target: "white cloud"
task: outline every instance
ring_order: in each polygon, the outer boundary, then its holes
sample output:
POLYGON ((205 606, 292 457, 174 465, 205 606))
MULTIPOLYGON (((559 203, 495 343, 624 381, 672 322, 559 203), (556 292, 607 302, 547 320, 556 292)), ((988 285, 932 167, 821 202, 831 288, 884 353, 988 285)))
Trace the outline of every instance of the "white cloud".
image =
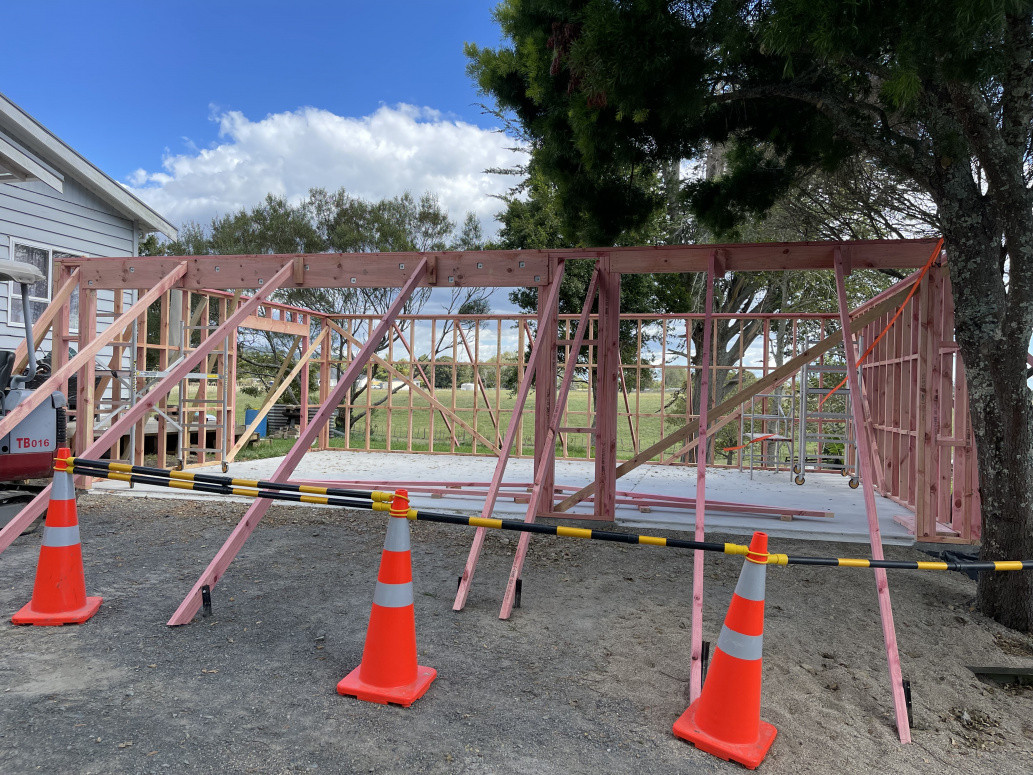
POLYGON ((236 110, 213 115, 219 128, 218 141, 207 148, 190 147, 190 153, 166 154, 160 171, 137 170, 126 179, 132 191, 173 223, 207 222, 213 217, 257 204, 268 192, 297 202, 314 186, 334 190, 343 187, 352 195, 375 200, 410 192, 417 196, 428 191, 436 194, 453 219, 460 223, 468 211, 475 213, 487 236, 495 233, 494 215, 502 205, 490 195, 504 192, 513 179, 483 172, 488 168, 513 166, 523 160, 509 148, 514 141, 497 132, 447 118, 436 110, 402 104, 382 107, 368 117, 346 117, 312 107, 269 115, 255 122, 236 110))

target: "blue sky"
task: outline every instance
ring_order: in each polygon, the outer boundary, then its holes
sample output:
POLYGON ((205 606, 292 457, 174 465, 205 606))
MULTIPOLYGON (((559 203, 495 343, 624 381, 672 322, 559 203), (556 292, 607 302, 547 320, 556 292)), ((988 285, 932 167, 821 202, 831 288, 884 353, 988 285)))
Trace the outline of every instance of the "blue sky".
POLYGON ((198 220, 256 202, 268 191, 297 198, 311 186, 340 187, 369 198, 435 190, 458 221, 466 210, 474 210, 486 226, 499 205, 489 197, 510 182, 480 173, 489 166, 518 160, 504 147, 513 143, 491 131, 497 122, 481 113, 481 97, 465 72, 464 41, 494 47, 501 37, 491 15, 494 2, 459 0, 440 2, 284 2, 220 0, 176 2, 37 2, 5 3, 4 27, 19 33, 6 35, 0 66, 0 90, 114 179, 125 183, 175 223, 198 220))

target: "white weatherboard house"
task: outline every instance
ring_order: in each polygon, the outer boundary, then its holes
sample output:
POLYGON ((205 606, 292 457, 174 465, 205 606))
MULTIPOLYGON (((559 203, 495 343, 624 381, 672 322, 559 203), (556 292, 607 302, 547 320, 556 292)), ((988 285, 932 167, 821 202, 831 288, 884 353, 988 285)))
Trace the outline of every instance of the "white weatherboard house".
MULTIPOLYGON (((34 319, 45 308, 54 289, 55 262, 63 257, 88 256, 136 256, 140 240, 148 233, 159 232, 175 240, 176 229, 152 209, 85 159, 0 93, 0 258, 30 263, 40 268, 46 279, 31 287, 30 298, 34 319)), ((0 349, 14 350, 24 337, 20 295, 16 286, 0 282, 0 349)), ((113 310, 114 292, 98 293, 98 313, 113 310)), ((50 352, 50 339, 36 345, 42 356, 50 352)), ((102 316, 98 323, 101 328, 110 323, 110 317, 102 316)), ((72 328, 77 326, 73 310, 72 328)))

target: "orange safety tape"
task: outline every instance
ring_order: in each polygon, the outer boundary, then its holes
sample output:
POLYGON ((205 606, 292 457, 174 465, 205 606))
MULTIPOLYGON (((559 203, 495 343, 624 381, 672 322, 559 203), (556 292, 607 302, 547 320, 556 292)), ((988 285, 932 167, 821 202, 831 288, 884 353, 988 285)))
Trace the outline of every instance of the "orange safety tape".
POLYGON ((767 439, 771 438, 778 434, 768 434, 756 438, 749 441, 744 444, 737 446, 722 448, 722 451, 734 451, 742 449, 754 443, 767 439))
MULTIPOLYGON (((860 366, 894 324, 914 295, 926 273, 940 253, 944 242, 942 237, 937 243, 929 259, 924 266, 904 301, 882 331, 865 351, 857 361, 857 365, 860 366)), ((840 382, 819 401, 818 408, 820 409, 829 398, 846 383, 848 378, 844 377, 840 382)))

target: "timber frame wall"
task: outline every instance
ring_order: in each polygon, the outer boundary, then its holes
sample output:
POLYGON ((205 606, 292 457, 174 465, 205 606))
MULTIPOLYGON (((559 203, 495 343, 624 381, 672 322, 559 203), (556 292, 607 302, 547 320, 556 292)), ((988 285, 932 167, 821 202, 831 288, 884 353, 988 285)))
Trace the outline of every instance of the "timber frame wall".
MULTIPOLYGON (((398 370, 377 379, 386 369, 370 362, 363 375, 367 385, 382 385, 383 394, 375 397, 368 390, 341 405, 340 414, 351 432, 338 443, 346 449, 455 454, 495 454, 509 413, 508 400, 527 371, 528 348, 538 328, 533 315, 417 315, 399 315, 395 336, 381 356, 398 370), (447 416, 419 394, 430 382, 443 383, 434 396, 446 406, 447 416), (375 430, 370 423, 370 410, 375 409, 382 419, 375 430), (479 432, 477 437, 455 421, 456 417, 479 432), (388 383, 405 389, 391 396, 388 383), (408 388, 417 379, 416 391, 408 388)), ((698 356, 693 341, 707 317, 703 314, 620 314, 620 322, 630 334, 632 357, 621 361, 617 410, 617 458, 624 461, 640 453, 644 439, 659 438, 664 429, 679 427, 699 417, 693 410, 694 391, 700 383, 698 356)), ((713 381, 727 383, 723 394, 738 392, 751 380, 766 377, 779 362, 802 353, 807 340, 822 339, 839 325, 836 313, 715 314, 710 371, 713 381), (727 327, 730 346, 721 360, 718 352, 718 325, 727 327), (756 340, 746 349, 744 332, 748 328, 756 331, 756 340)), ((599 315, 592 313, 575 379, 581 388, 571 392, 558 436, 558 459, 579 460, 594 459, 595 393, 599 362, 598 345, 599 315)), ((326 316, 349 340, 342 359, 332 354, 329 365, 334 373, 349 365, 365 331, 371 330, 378 318, 372 314, 326 316)), ((579 315, 561 313, 558 317, 558 362, 568 362, 579 315)), ((533 455, 533 407, 523 412, 513 456, 533 455)), ((742 450, 717 455, 712 445, 708 450, 708 465, 741 466, 746 457, 742 450)), ((689 465, 690 461, 673 453, 657 455, 655 462, 689 465)), ((766 413, 774 399, 762 398, 755 404, 758 412, 766 413)), ((757 421, 757 431, 767 433, 770 420, 757 421)), ((785 404, 796 387, 795 376, 789 381, 785 404)), ((735 422, 736 439, 742 429, 735 422)))
MULTIPOLYGON (((850 406, 873 559, 883 559, 874 488, 917 509, 914 531, 919 538, 973 540, 978 534, 977 472, 966 399, 964 372, 951 333, 953 329, 945 271, 938 264, 942 240, 892 240, 888 241, 612 248, 597 250, 103 258, 85 258, 63 262, 53 302, 36 326, 53 325, 56 348, 52 376, 26 401, 0 420, 0 438, 75 373, 79 383, 75 455, 88 458, 119 451, 120 440, 162 406, 172 388, 213 367, 230 379, 235 373, 234 357, 211 360, 218 345, 235 354, 239 328, 278 324, 304 352, 284 382, 300 376, 306 386, 308 365, 316 350, 327 346, 334 319, 321 318, 317 332, 307 312, 268 301, 276 289, 341 287, 400 288, 393 302, 362 343, 355 337, 352 357, 331 390, 328 358, 320 362, 320 405, 309 422, 303 405, 301 435, 269 479, 287 481, 308 448, 327 445, 328 422, 371 359, 390 372, 395 367, 374 353, 385 339, 401 333, 396 323, 404 305, 419 286, 538 287, 539 301, 536 335, 517 390, 516 402, 503 439, 500 421, 484 444, 497 449, 498 459, 481 515, 492 515, 532 383, 554 387, 534 392, 534 481, 524 520, 562 516, 575 504, 591 499, 595 519, 613 520, 619 477, 673 448, 675 458, 701 446, 749 400, 791 381, 800 368, 840 346, 853 400, 850 406), (621 274, 705 272, 708 279, 700 363, 710 365, 714 326, 713 285, 727 271, 835 270, 839 327, 728 398, 710 397, 711 367, 701 369, 699 414, 618 465, 617 434, 621 365, 619 351, 621 274), (181 311, 184 318, 199 308, 205 324, 173 357, 167 338, 158 350, 163 376, 94 436, 96 356, 104 350, 114 357, 130 345, 124 333, 135 324, 137 333, 150 305, 161 304, 161 330, 167 331, 173 290, 206 294, 203 303, 193 309, 185 293, 181 311), (595 346, 594 480, 570 496, 555 487, 556 438, 571 429, 561 424, 577 358, 567 357, 558 389, 557 347, 569 347, 571 354, 595 346), (594 269, 573 335, 561 341, 557 333, 559 288, 567 261, 593 260, 594 269), (68 352, 71 293, 79 289, 79 331, 96 332, 98 289, 136 290, 137 300, 95 337, 84 337, 74 358, 68 352), (844 278, 855 268, 919 269, 916 274, 850 311, 844 278), (907 307, 871 359, 859 364, 860 344, 873 338, 904 303, 907 307), (238 290, 256 289, 249 297, 238 290)), ((170 619, 169 625, 188 624, 201 606, 202 592, 218 582, 272 502, 256 499, 170 619)), ((911 742, 886 572, 874 570, 894 711, 901 742, 911 742)), ((698 697, 702 681, 703 555, 694 553, 689 701, 698 697)), ((0 531, 0 553, 47 507, 49 486, 0 531)), ((531 534, 521 532, 499 617, 510 617, 531 534)), ((695 538, 704 539, 706 455, 697 455, 696 497, 683 502, 695 510, 695 538)), ((453 608, 464 608, 484 538, 485 528, 477 528, 453 608)), ((748 513, 755 505, 735 504, 748 513)))
MULTIPOLYGON (((953 336, 953 306, 945 267, 933 265, 901 317, 862 365, 864 410, 875 459, 875 489, 916 513, 908 526, 920 541, 972 543, 980 534, 978 479, 963 367, 953 336)), ((114 319, 104 353, 110 371, 124 366, 131 347, 139 370, 150 360, 161 374, 195 350, 246 300, 237 286, 259 284, 289 262, 292 276, 284 287, 352 286, 363 287, 399 286, 416 254, 345 256, 230 256, 80 259, 61 262, 53 302, 33 328, 36 342, 53 326, 56 338, 82 351, 90 344, 69 330, 71 292, 79 290, 79 331, 93 331, 98 289, 132 289, 142 293, 166 285, 151 303, 158 312, 158 342, 148 344, 146 307, 127 317, 123 294, 115 293, 114 319), (176 338, 171 321, 178 319, 189 329, 176 338), (211 290, 208 281, 236 291, 211 290)), ((360 366, 368 386, 374 383, 374 368, 407 387, 377 410, 385 418, 387 450, 400 437, 399 451, 424 451, 413 437, 413 413, 428 415, 427 451, 456 454, 461 433, 474 454, 499 455, 507 418, 500 406, 502 368, 514 368, 519 384, 528 376, 527 350, 540 327, 530 315, 449 316, 399 315, 392 323, 387 349, 360 366), (473 405, 469 410, 456 406, 458 368, 472 373, 473 405), (452 369, 449 398, 425 390, 437 368, 452 369), (422 362, 416 342, 421 336, 447 343, 422 362), (516 357, 508 362, 502 353, 503 325, 516 337, 516 357), (481 331, 494 330, 492 349, 484 352, 481 331), (494 372, 494 386, 485 386, 485 372, 494 372)), ((614 458, 601 472, 595 518, 613 520, 614 491, 608 470, 623 460, 622 473, 645 461, 695 465, 684 444, 662 444, 650 458, 642 457, 642 423, 660 421, 660 434, 691 428, 701 418, 692 408, 693 375, 698 390, 700 371, 686 359, 668 366, 670 341, 676 336, 690 349, 693 330, 705 324, 706 314, 617 315, 635 335, 637 356, 631 363, 605 364, 604 315, 590 314, 580 368, 588 384, 584 410, 565 407, 556 434, 561 459, 614 458), (659 413, 641 411, 642 373, 659 365, 659 413), (683 411, 669 411, 668 374, 683 371, 686 392, 683 411), (662 328, 657 353, 646 353, 643 330, 662 328)), ((222 464, 232 461, 242 445, 235 443, 237 342, 244 328, 294 337, 254 426, 292 380, 307 386, 310 367, 319 370, 319 404, 328 400, 332 372, 347 369, 379 319, 374 315, 327 315, 265 299, 225 337, 225 353, 214 346, 194 372, 220 376, 188 383, 194 395, 171 400, 166 392, 135 423, 134 432, 115 439, 104 452, 142 465, 146 430, 164 438, 170 412, 192 424, 199 437, 206 399, 214 392, 227 411, 204 427, 229 454, 198 452, 189 460, 169 459, 163 443, 157 443, 158 467, 222 464), (346 341, 344 359, 337 358, 328 343, 331 331, 346 341)), ((724 256, 726 270, 831 268, 831 243, 614 249, 610 251, 453 253, 428 255, 429 270, 420 285, 537 286, 545 297, 562 260, 596 260, 611 273, 699 271, 711 251, 724 256)), ((739 321, 739 353, 718 364, 717 331, 713 329, 708 372, 711 389, 722 373, 736 375, 740 393, 746 372, 763 381, 774 368, 774 331, 782 325, 788 347, 782 358, 796 358, 809 340, 839 329, 835 314, 776 313, 761 315, 710 314, 715 326, 739 321), (760 357, 748 358, 742 347, 743 326, 760 328, 760 357)), ((60 375, 55 388, 67 392, 68 377, 78 372, 74 449, 80 455, 90 441, 130 408, 129 389, 90 359, 60 375), (94 431, 94 414, 108 420, 94 431)), ((917 268, 926 259, 932 240, 842 243, 854 267, 917 268)), ((534 405, 521 414, 510 455, 541 455, 541 441, 555 397, 535 394, 534 405), (525 424, 535 429, 536 449, 526 447, 525 424)), ((557 363, 569 360, 577 315, 555 315, 558 331, 546 330, 545 346, 565 355, 541 360, 541 376, 556 385, 557 363)), ((346 449, 371 449, 370 390, 353 404, 343 399, 339 409, 347 428, 353 413, 366 416, 341 442, 346 449)), ((565 517, 574 500, 547 486, 539 513, 565 517)), ((858 330, 862 345, 874 340, 896 309, 858 330)), ((299 389, 302 431, 309 419, 308 390, 299 389)), ((775 384, 792 396, 799 388, 796 374, 775 384)), ((313 448, 330 448, 329 428, 322 427, 313 448)), ((67 364, 67 348, 56 348, 55 374, 67 364)), ((137 377, 138 401, 155 381, 137 377)), ((728 464, 741 465, 743 452, 738 450, 728 464)), ((706 464, 718 464, 711 444, 706 464)), ((711 421, 737 420, 723 412, 711 421)), ((17 369, 25 363, 22 345, 17 369)))
MULTIPOLYGON (((905 523, 920 541, 946 543, 973 543, 979 540, 981 529, 977 462, 964 367, 954 336, 953 299, 946 267, 933 265, 900 316, 861 367, 867 428, 874 444, 874 477, 877 491, 915 512, 914 519, 905 523)), ((890 321, 890 313, 863 328, 861 338, 867 348, 890 321)))

